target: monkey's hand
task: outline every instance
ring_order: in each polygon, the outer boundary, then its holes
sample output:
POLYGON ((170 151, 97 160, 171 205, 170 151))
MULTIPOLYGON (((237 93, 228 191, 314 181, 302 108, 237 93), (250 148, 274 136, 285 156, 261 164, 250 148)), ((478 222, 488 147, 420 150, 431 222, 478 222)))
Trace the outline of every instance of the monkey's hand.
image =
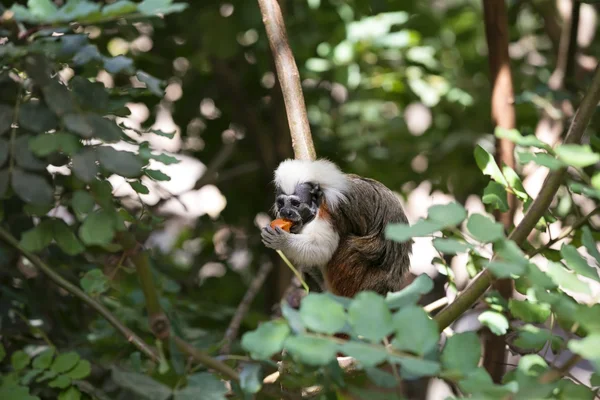
POLYGON ((291 234, 285 231, 278 227, 273 228, 268 226, 263 228, 261 234, 262 241, 265 246, 272 249, 278 250, 282 250, 286 248, 289 242, 291 234))

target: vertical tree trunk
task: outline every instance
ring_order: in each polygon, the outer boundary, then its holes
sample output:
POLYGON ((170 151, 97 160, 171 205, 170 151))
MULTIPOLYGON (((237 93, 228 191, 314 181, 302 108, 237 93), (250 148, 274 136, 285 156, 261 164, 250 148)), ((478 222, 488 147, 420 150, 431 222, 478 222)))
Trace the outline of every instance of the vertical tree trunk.
MULTIPOLYGON (((490 77, 492 89, 491 100, 491 114, 494 125, 505 129, 516 129, 516 118, 514 106, 514 96, 508 48, 509 38, 506 4, 504 0, 483 0, 484 21, 489 54, 490 77)), ((497 336, 489 333, 484 336, 484 366, 496 383, 500 382, 504 374, 506 359, 506 348, 504 336, 497 336)), ((501 169, 503 164, 513 168, 515 164, 514 155, 514 144, 506 139, 499 139, 496 145, 496 160, 501 169)), ((514 195, 508 194, 509 211, 502 213, 496 212, 496 218, 501 221, 507 232, 512 228, 516 202, 514 195)), ((512 296, 512 280, 497 280, 493 286, 506 300, 512 296)))

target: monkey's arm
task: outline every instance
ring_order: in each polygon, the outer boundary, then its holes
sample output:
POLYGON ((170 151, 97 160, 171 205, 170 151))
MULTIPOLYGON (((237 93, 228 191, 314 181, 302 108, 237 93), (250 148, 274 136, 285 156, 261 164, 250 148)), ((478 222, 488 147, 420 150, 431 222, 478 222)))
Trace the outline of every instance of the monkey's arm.
POLYGON ((339 242, 339 235, 333 228, 329 221, 319 218, 315 218, 311 223, 304 227, 301 233, 293 234, 286 232, 279 228, 272 228, 268 226, 263 229, 261 234, 263 243, 268 247, 273 249, 280 250, 295 263, 299 264, 302 267, 324 267, 331 258, 337 247, 339 242))

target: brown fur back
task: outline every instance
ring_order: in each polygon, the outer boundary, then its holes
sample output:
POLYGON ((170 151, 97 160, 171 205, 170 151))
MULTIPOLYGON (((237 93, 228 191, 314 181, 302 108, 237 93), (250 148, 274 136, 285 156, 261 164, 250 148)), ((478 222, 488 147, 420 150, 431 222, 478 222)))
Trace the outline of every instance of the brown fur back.
MULTIPOLYGON (((336 295, 352 297, 360 291, 371 290, 383 295, 390 291, 398 291, 402 286, 403 279, 409 270, 409 256, 413 242, 398 243, 385 239, 385 230, 388 223, 401 222, 408 223, 407 219, 399 201, 393 192, 377 181, 355 175, 347 175, 351 182, 351 187, 347 194, 348 202, 342 202, 336 213, 331 215, 334 224, 340 235, 340 244, 326 268, 325 277, 327 289, 336 295)), ((324 213, 329 214, 325 208, 324 213)))

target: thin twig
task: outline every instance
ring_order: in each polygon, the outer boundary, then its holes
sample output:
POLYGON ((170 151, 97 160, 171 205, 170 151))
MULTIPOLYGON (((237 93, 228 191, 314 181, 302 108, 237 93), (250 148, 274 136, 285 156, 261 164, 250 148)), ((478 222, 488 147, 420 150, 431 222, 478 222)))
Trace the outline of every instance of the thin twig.
POLYGON ((304 98, 299 77, 299 72, 292 52, 289 45, 282 13, 277 0, 258 0, 259 5, 271 49, 273 54, 277 72, 283 95, 293 147, 296 159, 309 160, 314 160, 316 156, 306 110, 304 98))
POLYGON ((220 354, 228 354, 230 351, 232 342, 234 341, 238 334, 240 326, 258 292, 263 285, 266 278, 273 267, 273 264, 269 262, 265 262, 260 267, 256 275, 250 284, 231 321, 225 333, 222 348, 221 346, 220 354))
MULTIPOLYGON (((566 173, 566 168, 562 168, 548 174, 539 194, 530 207, 522 220, 509 236, 517 245, 521 246, 542 216, 546 212, 561 184, 566 173)), ((434 318, 442 331, 447 327, 475 303, 488 289, 493 277, 487 268, 479 273, 467 288, 456 299, 438 314, 434 318)), ((579 143, 600 99, 600 69, 597 65, 591 84, 578 109, 571 123, 564 143, 568 144, 579 143)))
POLYGON ((551 240, 543 246, 536 249, 527 254, 530 258, 538 254, 543 251, 549 249, 553 245, 569 236, 573 231, 577 229, 583 225, 594 215, 600 211, 600 205, 584 216, 580 218, 571 226, 563 230, 564 231, 555 238, 551 240))
POLYGON ((142 352, 156 362, 160 359, 154 349, 145 342, 131 330, 124 325, 120 320, 106 308, 77 287, 65 279, 46 264, 38 257, 21 247, 18 241, 7 231, 0 227, 0 238, 7 244, 19 252, 24 257, 51 279, 56 284, 81 300, 95 310, 101 315, 130 342, 142 352))
POLYGON ((559 379, 565 375, 569 373, 569 372, 578 362, 582 360, 581 356, 577 355, 573 355, 572 357, 563 364, 563 366, 557 369, 553 369, 545 373, 541 376, 539 381, 543 384, 546 383, 550 383, 555 381, 559 379))

